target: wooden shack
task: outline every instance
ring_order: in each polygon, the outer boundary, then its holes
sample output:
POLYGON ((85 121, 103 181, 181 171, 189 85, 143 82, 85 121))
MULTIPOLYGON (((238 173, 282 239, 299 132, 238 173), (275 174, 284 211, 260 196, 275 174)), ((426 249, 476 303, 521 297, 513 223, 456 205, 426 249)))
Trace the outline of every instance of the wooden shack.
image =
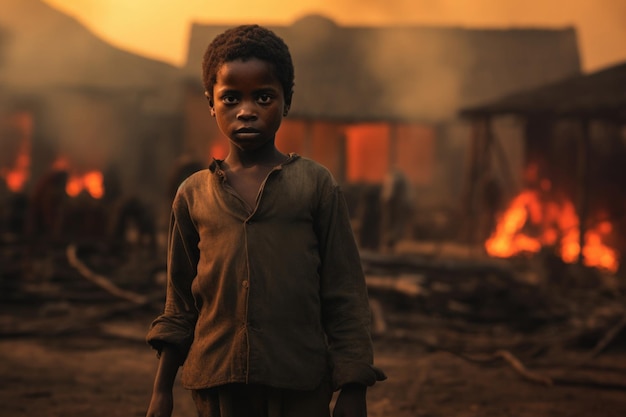
MULTIPOLYGON (((592 237, 611 250, 615 270, 626 247, 626 153, 626 62, 587 74, 583 74, 533 89, 516 93, 476 106, 463 109, 461 115, 470 119, 475 127, 471 172, 465 208, 468 220, 481 211, 486 179, 497 177, 506 193, 508 203, 525 188, 539 186, 547 200, 571 201, 577 220, 571 226, 576 228, 578 262, 588 262, 593 253, 579 249, 591 246, 592 237), (510 171, 511 166, 500 149, 512 137, 494 132, 494 126, 503 118, 516 118, 519 137, 523 138, 520 156, 528 175, 521 177, 522 181, 510 181, 516 175, 510 171)), ((473 239, 481 240, 486 238, 485 231, 473 228, 473 239)))
POLYGON ((171 163, 178 151, 175 140, 179 126, 180 73, 176 67, 119 49, 101 40, 76 20, 37 0, 2 0, 0 18, 0 128, 2 135, 0 166, 4 178, 19 167, 25 176, 22 186, 28 189, 58 161, 78 175, 93 170, 115 172, 125 192, 150 198, 160 194, 165 180, 155 168, 171 163))
MULTIPOLYGON (((407 25, 374 27, 364 26, 341 26, 322 16, 307 16, 288 26, 269 26, 289 44, 296 70, 295 93, 291 114, 285 121, 277 140, 279 148, 314 158, 327 166, 340 181, 346 184, 380 185, 387 174, 395 168, 403 172, 417 194, 416 204, 425 209, 458 206, 464 182, 469 127, 456 117, 460 108, 522 89, 526 89, 579 74, 580 66, 576 34, 573 28, 551 29, 477 29, 407 25)), ((208 110, 201 86, 201 59, 206 46, 219 33, 226 29, 225 25, 194 24, 191 28, 187 62, 183 70, 186 82, 183 134, 185 152, 204 158, 225 156, 226 142, 208 118, 208 110)))

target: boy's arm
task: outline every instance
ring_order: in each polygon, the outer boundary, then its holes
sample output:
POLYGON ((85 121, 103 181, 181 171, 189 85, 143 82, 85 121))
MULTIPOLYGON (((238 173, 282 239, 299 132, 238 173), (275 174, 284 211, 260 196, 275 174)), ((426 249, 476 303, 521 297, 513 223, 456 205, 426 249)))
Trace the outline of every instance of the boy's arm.
POLYGON ((320 274, 321 278, 320 293, 322 308, 322 321, 328 338, 334 388, 339 389, 349 384, 358 384, 366 387, 386 378, 383 372, 373 366, 373 351, 370 333, 370 312, 366 285, 359 254, 352 230, 346 203, 340 188, 335 185, 321 200, 317 211, 316 225, 320 247, 320 254, 322 262, 320 274))
POLYGON ((147 342, 160 353, 164 344, 176 348, 179 353, 186 355, 193 340, 194 329, 197 318, 191 287, 197 271, 197 265, 199 257, 198 245, 199 237, 189 214, 185 201, 177 196, 173 206, 168 235, 167 262, 167 279, 164 312, 151 323, 150 329, 146 337, 147 342))
POLYGON ((147 342, 158 351, 159 362, 154 382, 152 396, 146 417, 170 417, 173 409, 173 394, 172 389, 179 368, 185 360, 186 355, 193 340, 194 327, 197 319, 197 313, 194 308, 191 290, 191 284, 195 275, 198 256, 197 249, 198 236, 192 223, 186 206, 178 198, 174 201, 169 230, 167 268, 168 272, 165 307, 163 313, 152 322, 150 330, 146 336, 147 342))
POLYGON ((152 395, 146 417, 170 417, 173 409, 173 386, 178 370, 184 359, 184 357, 173 347, 168 345, 164 345, 161 351, 158 367, 154 382, 152 395))

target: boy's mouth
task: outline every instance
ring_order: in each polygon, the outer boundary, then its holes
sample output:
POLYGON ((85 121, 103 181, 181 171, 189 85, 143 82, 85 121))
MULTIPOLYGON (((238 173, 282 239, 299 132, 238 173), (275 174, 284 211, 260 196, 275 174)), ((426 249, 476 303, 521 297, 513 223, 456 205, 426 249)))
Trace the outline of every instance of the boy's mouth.
POLYGON ((256 136, 261 133, 260 132, 259 130, 252 128, 246 128, 248 127, 244 128, 236 129, 234 133, 238 136, 241 137, 252 137, 256 136))

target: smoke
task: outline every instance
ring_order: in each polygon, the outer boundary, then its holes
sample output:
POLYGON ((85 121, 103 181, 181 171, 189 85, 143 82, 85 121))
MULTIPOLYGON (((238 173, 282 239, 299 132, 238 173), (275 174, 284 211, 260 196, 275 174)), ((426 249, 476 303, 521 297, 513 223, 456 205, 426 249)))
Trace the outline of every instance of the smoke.
POLYGON ((579 40, 583 58, 583 64, 586 69, 595 69, 626 61, 626 20, 626 1, 620 0, 600 0, 592 4, 586 3, 580 12, 585 14, 584 24, 579 24, 579 40))
POLYGON ((43 0, 47 3, 77 18, 109 42, 129 50, 177 64, 182 65, 186 56, 188 34, 191 21, 213 24, 256 22, 263 24, 288 25, 307 14, 322 14, 342 25, 417 25, 477 27, 553 27, 574 26, 578 30, 584 67, 587 71, 626 59, 626 50, 623 46, 626 39, 626 1, 619 0, 483 0, 300 0, 296 2, 284 0, 267 0, 259 3, 246 0, 191 0, 180 3, 163 0, 87 0, 79 2, 72 0, 43 0))

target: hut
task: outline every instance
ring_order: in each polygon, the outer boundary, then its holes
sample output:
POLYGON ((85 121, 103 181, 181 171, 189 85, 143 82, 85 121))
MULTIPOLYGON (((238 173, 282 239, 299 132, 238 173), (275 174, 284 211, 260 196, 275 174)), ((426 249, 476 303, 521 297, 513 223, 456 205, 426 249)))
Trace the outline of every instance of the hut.
MULTIPOLYGON (((443 213, 446 219, 454 215, 464 183, 469 125, 458 120, 457 109, 522 89, 527 89, 579 74, 580 66, 576 34, 574 28, 544 29, 475 29, 408 25, 373 27, 363 26, 341 26, 321 15, 304 16, 289 26, 268 26, 289 44, 296 68, 295 93, 291 112, 278 134, 277 143, 281 149, 310 157, 326 165, 347 189, 354 187, 379 189, 391 172, 401 172, 409 183, 421 224, 431 227, 436 223, 429 213, 443 213)), ((184 151, 202 158, 221 157, 226 153, 225 141, 213 124, 207 121, 208 111, 200 80, 201 59, 207 44, 228 26, 222 25, 192 24, 187 61, 182 71, 186 81, 182 134, 184 151)), ((441 233, 455 233, 455 226, 444 220, 441 233)), ((426 237, 427 230, 419 230, 421 236, 426 237)))
MULTIPOLYGON (((463 109, 460 114, 471 120, 475 128, 471 174, 465 207, 468 219, 481 211, 486 179, 496 177, 500 180, 510 202, 530 187, 541 194, 543 202, 562 208, 569 207, 570 217, 562 210, 556 212, 561 221, 551 220, 554 224, 546 225, 547 204, 542 204, 540 229, 533 234, 544 245, 550 245, 571 261, 599 265, 615 272, 619 266, 619 259, 626 248, 626 174, 623 168, 626 163, 626 62, 592 72, 575 76, 536 88, 511 94, 482 104, 463 109), (518 140, 523 174, 520 181, 511 181, 516 175, 501 148, 504 141, 518 140), (518 127, 516 138, 496 133, 494 126, 504 118, 514 118, 518 127), (549 241, 542 235, 546 226, 552 227, 557 240, 549 241), (600 255, 604 257, 604 261, 596 260, 600 255), (562 222, 569 217, 568 224, 562 222)), ((494 234, 496 230, 473 229, 472 234, 475 240, 486 239, 486 233, 494 234)), ((519 228, 540 227, 529 217, 519 228)))
POLYGON ((148 199, 159 193, 159 186, 166 181, 154 175, 154 168, 177 152, 175 139, 179 125, 179 69, 168 64, 139 56, 112 46, 97 37, 76 20, 56 10, 39 0, 0 0, 2 11, 0 15, 0 90, 0 129, 2 133, 2 150, 0 158, 0 169, 5 180, 9 172, 14 180, 11 186, 28 188, 56 163, 67 166, 78 175, 91 171, 115 172, 127 193, 140 195, 148 199), (23 177, 19 186, 15 170, 22 169, 23 177))
MULTIPOLYGON (((55 217, 59 210, 48 208, 34 209, 41 194, 57 194, 52 190, 46 190, 58 171, 66 172, 66 197, 82 212, 93 206, 113 217, 121 200, 144 205, 146 216, 157 218, 167 217, 167 184, 168 170, 180 152, 177 139, 180 127, 180 69, 168 64, 139 56, 115 47, 97 37, 75 19, 60 12, 39 0, 0 0, 0 192, 3 208, 16 207, 0 213, 0 232, 5 230, 20 231, 25 220, 23 213, 28 212, 30 218, 55 217)), ((86 221, 87 216, 68 215, 67 225, 78 232, 96 228, 101 232, 111 227, 106 220, 86 221)), ((60 206, 63 199, 56 196, 54 206, 60 206)), ((58 229, 60 220, 51 221, 58 229)), ((63 234, 68 235, 68 227, 63 227, 63 234)))

